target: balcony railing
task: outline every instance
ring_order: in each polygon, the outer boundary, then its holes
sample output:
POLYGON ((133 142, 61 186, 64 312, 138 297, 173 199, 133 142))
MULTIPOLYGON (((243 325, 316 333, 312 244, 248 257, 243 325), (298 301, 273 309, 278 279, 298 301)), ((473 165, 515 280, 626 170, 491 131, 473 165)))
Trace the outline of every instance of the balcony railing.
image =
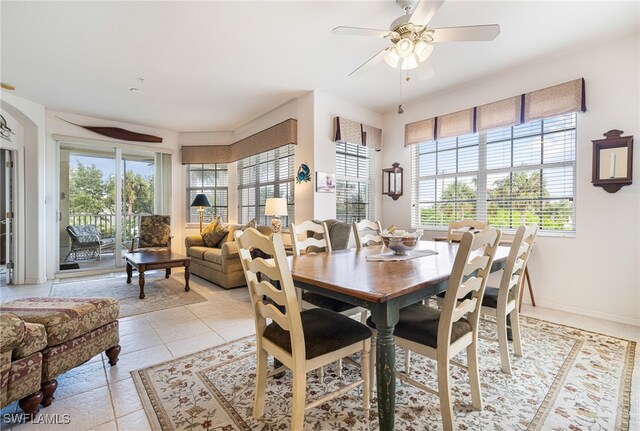
MULTIPOLYGON (((100 214, 78 213, 71 213, 69 216, 69 225, 95 225, 101 234, 102 239, 111 238, 115 238, 116 234, 116 214, 100 214)), ((146 214, 123 215, 122 234, 122 243, 126 246, 127 242, 131 241, 136 235, 141 216, 146 214)))

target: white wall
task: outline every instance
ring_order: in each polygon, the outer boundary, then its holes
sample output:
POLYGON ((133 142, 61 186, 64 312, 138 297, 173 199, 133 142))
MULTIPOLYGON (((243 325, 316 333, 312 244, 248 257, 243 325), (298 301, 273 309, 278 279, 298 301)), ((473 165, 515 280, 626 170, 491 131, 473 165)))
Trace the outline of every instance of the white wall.
POLYGON ((383 224, 409 228, 411 205, 409 160, 411 150, 403 148, 405 123, 456 111, 583 77, 586 82, 587 113, 579 114, 577 123, 576 238, 539 237, 531 258, 530 271, 538 305, 633 324, 640 324, 640 169, 640 96, 640 34, 599 46, 591 46, 583 52, 571 52, 510 70, 450 91, 405 104, 405 114, 401 116, 394 112, 384 115, 384 133, 383 162, 386 166, 397 160, 406 169, 405 194, 396 201, 383 199, 382 216, 383 224), (592 140, 602 139, 602 134, 611 129, 619 129, 635 138, 634 170, 636 174, 635 182, 612 195, 591 184, 592 140))
MULTIPOLYGON (((58 158, 56 152, 56 143, 52 135, 61 135, 86 140, 98 146, 103 145, 107 147, 114 142, 146 149, 151 151, 155 149, 170 150, 172 154, 171 185, 171 228, 174 238, 184 238, 183 228, 185 217, 185 177, 184 170, 180 162, 180 155, 178 149, 178 132, 166 130, 69 113, 46 110, 46 146, 45 150, 46 194, 46 239, 46 269, 47 278, 53 278, 58 266, 57 255, 57 237, 60 227, 56 219, 59 204, 57 191, 58 165, 58 158), (62 118, 73 123, 89 126, 117 127, 136 132, 162 137, 163 143, 150 143, 121 141, 113 139, 65 122, 56 117, 62 118)), ((172 248, 179 253, 184 247, 181 240, 172 242, 172 248)))
POLYGON ((16 212, 19 247, 19 252, 16 257, 16 265, 21 266, 14 283, 40 283, 46 281, 45 270, 45 229, 43 221, 46 217, 45 174, 44 150, 45 146, 45 107, 3 91, 1 104, 2 110, 10 115, 22 125, 22 147, 18 151, 18 207, 16 212))

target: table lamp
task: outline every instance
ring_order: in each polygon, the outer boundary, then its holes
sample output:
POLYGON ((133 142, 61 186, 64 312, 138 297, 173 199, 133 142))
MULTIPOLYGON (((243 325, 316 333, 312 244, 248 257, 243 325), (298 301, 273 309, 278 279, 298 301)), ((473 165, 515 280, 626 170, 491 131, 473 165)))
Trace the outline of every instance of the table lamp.
POLYGON ((199 216, 200 226, 200 233, 202 232, 203 228, 202 229, 204 207, 211 207, 211 206, 206 195, 204 194, 197 194, 191 204, 191 207, 199 207, 198 209, 200 217, 199 216))
POLYGON ((287 202, 285 198, 267 198, 265 208, 265 216, 273 216, 271 223, 272 225, 273 232, 276 233, 280 232, 281 228, 281 222, 278 216, 287 215, 287 202))

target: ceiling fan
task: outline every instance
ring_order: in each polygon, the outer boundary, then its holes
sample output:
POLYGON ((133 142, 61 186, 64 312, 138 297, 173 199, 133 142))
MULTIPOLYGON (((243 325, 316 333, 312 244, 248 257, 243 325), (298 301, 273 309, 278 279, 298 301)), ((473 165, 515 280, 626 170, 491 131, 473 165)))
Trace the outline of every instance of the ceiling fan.
POLYGON ((500 28, 498 24, 440 28, 428 28, 428 24, 442 5, 445 0, 396 0, 406 13, 392 22, 389 30, 384 30, 344 26, 337 27, 332 30, 332 34, 374 37, 385 39, 391 42, 391 45, 376 54, 349 74, 349 76, 358 75, 383 60, 390 66, 394 68, 400 67, 403 71, 417 68, 420 63, 425 63, 419 72, 419 78, 423 80, 431 77, 434 73, 430 64, 424 62, 430 57, 436 43, 462 41, 492 41, 500 34, 500 28))

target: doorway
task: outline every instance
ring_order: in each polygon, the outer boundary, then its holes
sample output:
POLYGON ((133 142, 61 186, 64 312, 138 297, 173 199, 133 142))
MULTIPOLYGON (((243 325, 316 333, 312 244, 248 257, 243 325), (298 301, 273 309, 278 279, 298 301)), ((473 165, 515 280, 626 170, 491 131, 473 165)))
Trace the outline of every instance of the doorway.
POLYGON ((2 149, 0 152, 0 165, 3 169, 2 178, 2 185, 0 188, 0 277, 3 284, 9 285, 14 284, 14 276, 16 245, 14 231, 16 185, 15 180, 14 151, 2 149))
POLYGON ((167 176, 164 159, 170 156, 143 149, 124 147, 109 147, 77 143, 59 142, 59 273, 82 271, 108 271, 123 265, 122 257, 128 250, 137 232, 141 215, 149 214, 168 214, 168 209, 161 204, 168 201, 164 185, 167 181, 158 181, 158 176, 167 176))

